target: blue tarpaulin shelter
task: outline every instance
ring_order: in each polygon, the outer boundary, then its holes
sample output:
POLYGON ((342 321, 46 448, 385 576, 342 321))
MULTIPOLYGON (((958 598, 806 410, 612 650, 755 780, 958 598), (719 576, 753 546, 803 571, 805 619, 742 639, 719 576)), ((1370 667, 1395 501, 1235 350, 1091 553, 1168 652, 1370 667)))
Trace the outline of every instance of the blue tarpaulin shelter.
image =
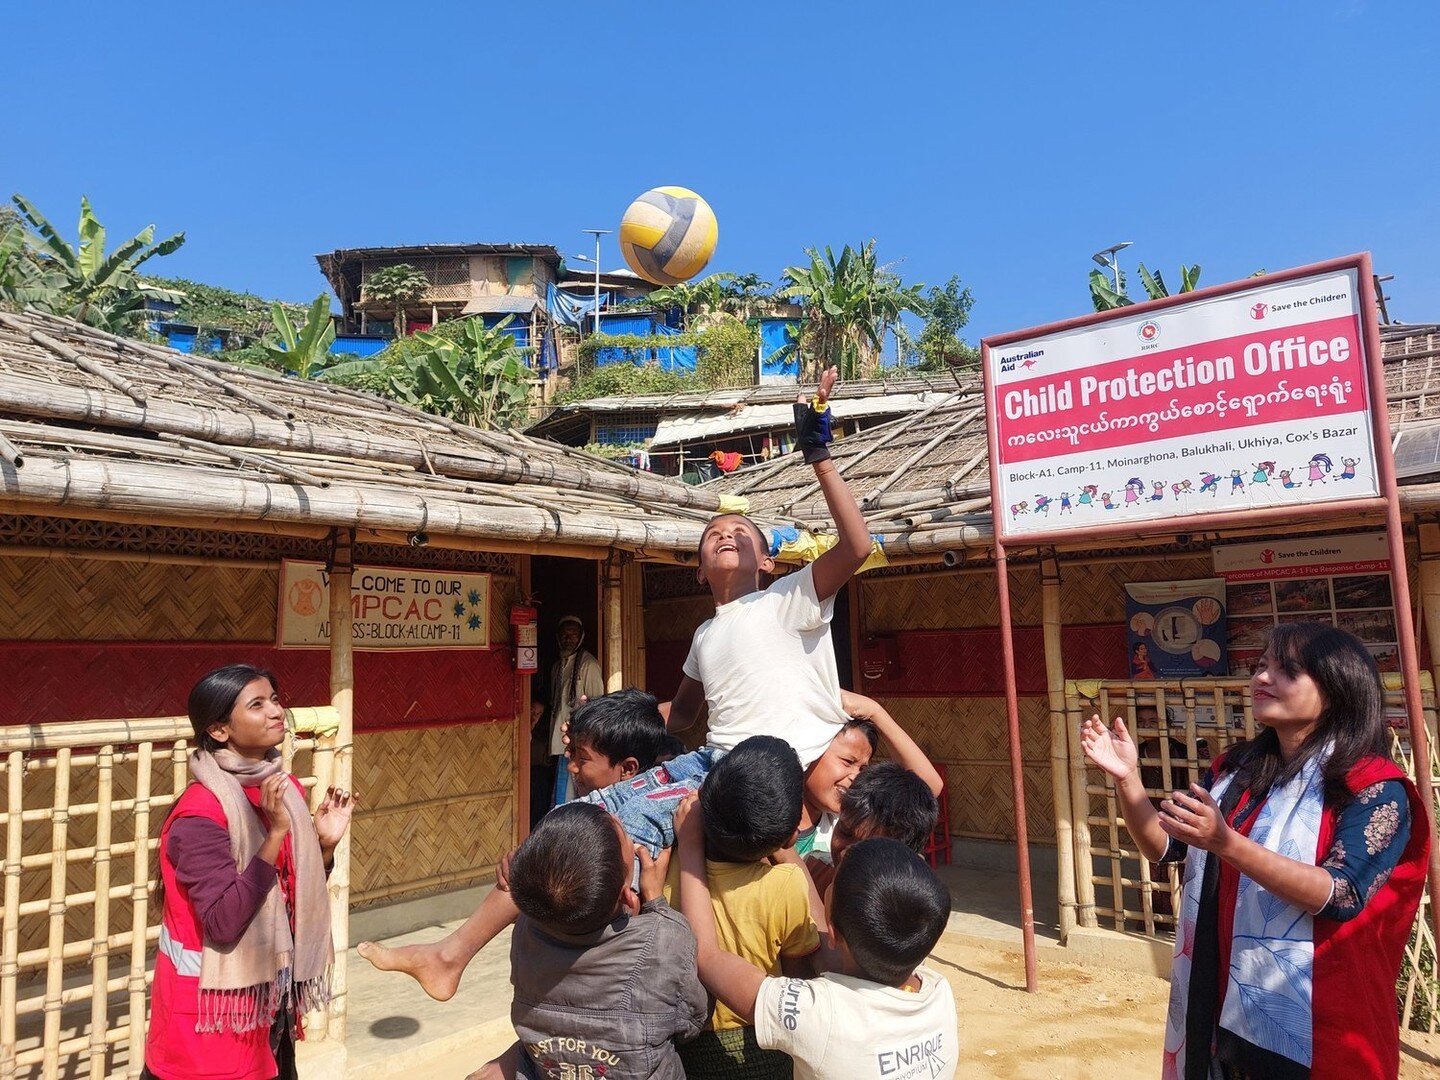
POLYGON ((799 380, 799 349, 792 349, 778 360, 772 359, 794 340, 800 326, 799 320, 786 318, 765 318, 760 320, 761 358, 761 376, 770 378, 799 380))
MULTIPOLYGON (((692 345, 677 345, 636 348, 626 347, 599 348, 595 354, 595 364, 631 363, 638 366, 655 361, 663 370, 693 373, 697 362, 697 348, 692 345)), ((680 336, 681 331, 668 327, 655 312, 620 312, 608 314, 601 312, 600 334, 613 336, 628 335, 660 338, 680 336)))
MULTIPOLYGON (((546 306, 552 321, 559 325, 565 325, 580 329, 586 321, 592 318, 595 307, 595 300, 592 294, 579 295, 560 290, 551 282, 547 287, 546 298, 546 306)), ((610 304, 611 297, 609 293, 601 293, 599 297, 601 309, 610 304)))

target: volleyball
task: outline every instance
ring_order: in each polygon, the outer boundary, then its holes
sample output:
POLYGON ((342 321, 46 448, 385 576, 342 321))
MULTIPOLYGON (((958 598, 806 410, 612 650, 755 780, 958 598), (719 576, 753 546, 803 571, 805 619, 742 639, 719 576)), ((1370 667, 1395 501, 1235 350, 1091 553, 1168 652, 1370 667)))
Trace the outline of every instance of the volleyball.
POLYGON ((657 285, 674 285, 692 278, 703 269, 713 255, 718 236, 718 224, 712 209, 700 195, 683 187, 666 186, 652 189, 639 196, 624 212, 619 233, 621 251, 628 266, 643 279, 657 285))

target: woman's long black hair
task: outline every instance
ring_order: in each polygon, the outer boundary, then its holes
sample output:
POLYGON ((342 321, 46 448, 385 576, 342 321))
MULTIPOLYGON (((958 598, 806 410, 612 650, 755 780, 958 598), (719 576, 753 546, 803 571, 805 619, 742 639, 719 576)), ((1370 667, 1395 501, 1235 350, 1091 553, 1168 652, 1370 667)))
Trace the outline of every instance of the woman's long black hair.
POLYGON ((223 745, 209 734, 209 729, 228 720, 245 686, 257 679, 267 679, 278 694, 279 686, 273 672, 247 664, 232 664, 212 670, 198 681, 189 694, 187 712, 195 733, 195 744, 198 749, 213 753, 223 745))
POLYGON ((1364 757, 1389 755, 1389 735, 1384 713, 1383 688, 1375 659, 1355 636, 1325 624, 1307 621, 1280 624, 1271 629, 1265 653, 1268 660, 1292 676, 1303 672, 1315 681, 1324 701, 1318 724, 1289 764, 1282 761, 1279 740, 1274 730, 1267 728, 1252 740, 1234 747, 1227 756, 1228 767, 1257 799, 1296 776, 1313 756, 1333 742, 1333 750, 1323 768, 1325 804, 1342 807, 1354 798, 1346 780, 1350 770, 1364 757))

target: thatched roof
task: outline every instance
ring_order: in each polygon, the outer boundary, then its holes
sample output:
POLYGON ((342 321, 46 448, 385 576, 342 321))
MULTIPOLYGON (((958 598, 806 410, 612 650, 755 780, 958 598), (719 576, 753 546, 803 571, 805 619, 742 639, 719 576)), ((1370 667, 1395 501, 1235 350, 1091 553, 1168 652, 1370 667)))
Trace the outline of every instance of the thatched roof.
POLYGON ((459 537, 513 544, 559 543, 658 554, 694 550, 704 521, 721 506, 720 493, 682 485, 525 435, 476 430, 356 391, 183 354, 50 316, 0 313, 0 511, 207 521, 242 531, 245 522, 356 528, 372 537, 459 537))
MULTIPOLYGON (((796 399, 797 387, 793 382, 727 389, 663 394, 614 395, 559 405, 526 428, 529 434, 575 443, 588 438, 592 418, 616 414, 650 414, 657 418, 682 418, 695 427, 695 438, 715 437, 726 434, 788 426, 791 422, 786 407, 796 399)), ((956 381, 949 375, 919 376, 849 383, 838 385, 834 399, 839 417, 898 415, 917 411, 936 397, 956 391, 956 381)))
MULTIPOLYGON (((872 532, 885 535, 889 555, 938 554, 946 550, 987 546, 993 539, 983 394, 977 382, 945 397, 926 410, 871 429, 831 447, 837 465, 864 510, 872 532)), ((1440 459, 1440 325, 1385 326, 1382 339, 1392 434, 1403 437, 1436 431, 1437 463, 1440 459)), ((745 496, 758 516, 783 520, 814 531, 831 531, 833 526, 809 470, 794 468, 798 454, 742 469, 703 487, 745 496)), ((1406 491, 1419 498, 1419 488, 1406 491)))

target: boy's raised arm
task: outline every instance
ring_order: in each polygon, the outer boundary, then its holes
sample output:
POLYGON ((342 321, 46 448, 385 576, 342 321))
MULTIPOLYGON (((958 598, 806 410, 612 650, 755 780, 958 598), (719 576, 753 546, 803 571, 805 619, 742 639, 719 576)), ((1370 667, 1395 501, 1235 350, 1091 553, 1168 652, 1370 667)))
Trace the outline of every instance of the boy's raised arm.
POLYGON ((875 699, 841 688, 841 705, 846 714, 859 719, 868 719, 874 724, 891 751, 896 762, 925 782, 935 796, 939 798, 943 785, 940 775, 924 752, 892 716, 875 699))
POLYGON ((706 702, 703 683, 687 675, 682 677, 680 685, 670 702, 661 703, 659 707, 666 723, 666 730, 673 734, 691 729, 699 719, 706 702))
POLYGON ((690 795, 681 805, 676 814, 676 845, 680 860, 680 898, 681 912, 689 923, 697 943, 697 965, 700 979, 708 991, 735 1012, 747 1025, 753 1024, 756 1000, 766 973, 746 961, 721 949, 718 942, 714 913, 706 876, 702 818, 697 795, 690 795))
MULTIPOLYGON (((812 465, 821 491, 837 531, 837 544, 817 558, 813 565, 812 574, 818 599, 823 602, 839 592, 870 555, 872 545, 870 535, 859 506, 834 464, 826 445, 829 440, 828 422, 822 422, 822 416, 802 396, 796 407, 798 441, 806 462, 812 465)), ((824 410, 838 375, 837 369, 832 366, 822 374, 816 395, 816 404, 824 410)))

